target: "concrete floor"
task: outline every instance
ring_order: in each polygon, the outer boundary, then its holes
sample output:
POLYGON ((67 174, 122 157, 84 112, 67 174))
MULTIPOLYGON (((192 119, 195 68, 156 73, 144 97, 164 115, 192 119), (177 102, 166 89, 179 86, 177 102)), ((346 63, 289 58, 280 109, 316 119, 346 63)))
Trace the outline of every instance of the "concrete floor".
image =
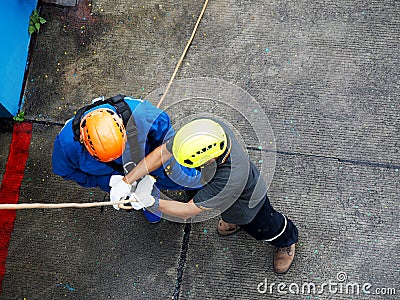
MULTIPOLYGON (((128 213, 107 208, 102 212, 98 209, 31 210, 18 211, 10 244, 1 299, 295 299, 398 299, 400 270, 399 237, 400 147, 400 66, 399 62, 400 2, 391 0, 375 1, 308 1, 216 0, 210 2, 192 45, 163 106, 176 123, 190 115, 210 112, 227 120, 237 129, 253 160, 261 167, 268 182, 271 202, 297 224, 300 235, 295 262, 288 275, 278 276, 272 272, 272 247, 257 242, 243 232, 223 239, 216 234, 216 218, 192 224, 180 224, 165 220, 156 225, 148 224, 140 212, 128 213), (316 284, 316 294, 301 290, 302 285, 316 284), (360 291, 366 283, 367 290, 370 294, 360 291), (352 288, 360 286, 359 294, 352 288)), ((31 147, 19 202, 78 202, 103 200, 104 193, 93 189, 83 189, 54 175, 51 170, 52 143, 63 123, 79 108, 99 95, 112 96, 119 93, 145 98, 157 103, 189 38, 204 1, 174 1, 82 0, 72 9, 44 4, 41 14, 48 20, 33 44, 24 105, 28 120, 34 124, 31 147)), ((1 151, 7 151, 11 133, 1 134, 1 151)), ((3 174, 7 155, 1 154, 0 165, 3 174)))

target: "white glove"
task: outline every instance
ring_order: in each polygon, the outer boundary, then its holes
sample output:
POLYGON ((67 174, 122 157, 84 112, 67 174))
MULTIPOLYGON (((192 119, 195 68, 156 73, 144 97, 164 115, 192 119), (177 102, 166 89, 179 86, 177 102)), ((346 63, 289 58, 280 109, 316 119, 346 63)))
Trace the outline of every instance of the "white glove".
MULTIPOLYGON (((110 194, 110 201, 112 202, 116 202, 125 199, 130 196, 131 196, 132 191, 135 190, 136 185, 135 181, 134 184, 130 185, 125 182, 122 180, 123 176, 119 175, 112 175, 109 182, 109 186, 111 187, 110 194)), ((113 206, 116 210, 120 210, 119 209, 118 205, 113 205, 113 206)))
POLYGON ((155 201, 154 197, 151 195, 155 181, 153 177, 148 175, 147 175, 138 183, 135 192, 131 194, 130 200, 134 200, 130 203, 132 207, 136 210, 137 210, 148 207, 154 205, 155 201))
POLYGON ((139 210, 144 208, 149 207, 154 205, 155 201, 154 197, 149 194, 140 194, 132 193, 130 198, 128 199, 133 201, 129 203, 131 204, 131 205, 135 210, 139 210))

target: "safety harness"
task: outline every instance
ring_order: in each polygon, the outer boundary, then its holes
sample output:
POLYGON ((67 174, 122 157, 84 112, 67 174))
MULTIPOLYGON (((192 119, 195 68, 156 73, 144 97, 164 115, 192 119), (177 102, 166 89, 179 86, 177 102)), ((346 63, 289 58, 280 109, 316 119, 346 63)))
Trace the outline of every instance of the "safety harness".
MULTIPOLYGON (((141 160, 140 155, 140 150, 138 142, 137 127, 131 110, 128 104, 124 100, 125 96, 120 94, 113 97, 106 99, 98 100, 91 104, 83 107, 78 110, 73 120, 72 127, 74 135, 74 140, 82 143, 80 136, 80 125, 81 119, 85 112, 94 108, 101 105, 108 104, 114 107, 117 112, 121 117, 124 125, 126 129, 127 137, 128 142, 130 147, 131 157, 133 163, 133 167, 141 160)), ((115 170, 121 173, 124 173, 124 169, 123 165, 115 162, 114 160, 110 162, 104 162, 108 165, 115 170)))

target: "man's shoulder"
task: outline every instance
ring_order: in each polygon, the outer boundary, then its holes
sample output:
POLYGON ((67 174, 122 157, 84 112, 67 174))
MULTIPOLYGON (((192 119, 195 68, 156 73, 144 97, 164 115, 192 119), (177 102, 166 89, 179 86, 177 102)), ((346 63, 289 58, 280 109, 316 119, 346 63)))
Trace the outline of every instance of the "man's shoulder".
POLYGON ((129 106, 133 115, 137 115, 143 118, 145 116, 149 116, 158 115, 160 114, 165 112, 155 106, 149 101, 147 100, 137 99, 130 97, 125 97, 125 101, 129 106))
POLYGON ((74 148, 79 147, 81 145, 79 141, 75 141, 74 139, 74 135, 72 127, 72 119, 71 119, 66 122, 66 123, 57 136, 55 141, 55 145, 54 145, 56 148, 58 143, 59 145, 57 146, 61 147, 64 152, 74 151, 73 150, 74 148))
POLYGON ((66 140, 70 140, 72 138, 73 140, 73 130, 72 128, 73 118, 70 118, 65 124, 60 131, 58 135, 58 137, 66 140))
POLYGON ((221 164, 216 167, 216 169, 211 168, 208 170, 207 168, 202 170, 201 172, 203 187, 202 189, 207 190, 223 189, 229 180, 230 178, 231 172, 231 168, 229 164, 221 164))

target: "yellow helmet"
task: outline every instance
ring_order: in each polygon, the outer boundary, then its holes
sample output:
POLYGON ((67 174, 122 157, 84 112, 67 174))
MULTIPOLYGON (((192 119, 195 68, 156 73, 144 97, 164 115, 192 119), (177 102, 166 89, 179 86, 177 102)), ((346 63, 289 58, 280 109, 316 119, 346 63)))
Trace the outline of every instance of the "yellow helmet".
POLYGON ((209 119, 198 119, 185 124, 176 134, 173 143, 172 151, 175 158, 181 165, 193 168, 201 166, 209 160, 217 157, 223 154, 227 147, 227 137, 221 125, 214 121, 209 119))

